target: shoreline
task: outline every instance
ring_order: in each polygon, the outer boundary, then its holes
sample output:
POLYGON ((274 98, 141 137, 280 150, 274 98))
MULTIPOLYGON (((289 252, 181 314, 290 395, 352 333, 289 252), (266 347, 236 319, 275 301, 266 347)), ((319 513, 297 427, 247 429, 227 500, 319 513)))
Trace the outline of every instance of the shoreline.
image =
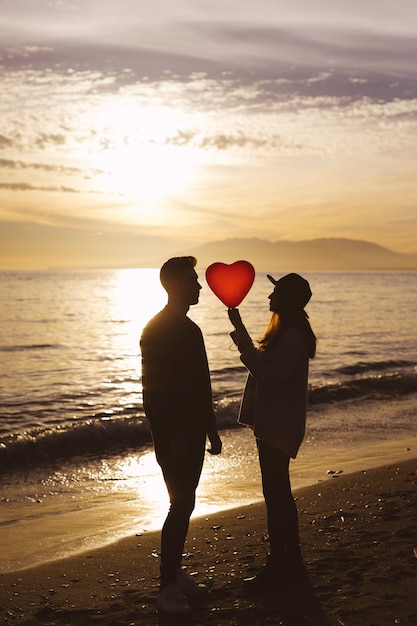
POLYGON ((155 600, 158 587, 159 547, 159 531, 130 536, 100 548, 19 571, 0 575, 0 616, 6 626, 38 624, 75 625, 91 623, 107 626, 174 625, 253 626, 272 623, 310 624, 316 626, 387 626, 395 623, 410 626, 417 621, 417 538, 416 509, 417 461, 414 456, 410 460, 348 474, 339 474, 315 485, 298 489, 295 495, 300 518, 300 541, 309 576, 309 584, 271 597, 246 598, 241 583, 243 578, 253 575, 264 562, 266 545, 265 505, 261 502, 191 519, 184 562, 190 573, 198 573, 197 579, 208 583, 211 588, 208 598, 193 604, 192 616, 179 619, 156 614, 155 600))
MULTIPOLYGON (((2 542, 0 575, 24 570, 56 559, 69 557, 106 546, 135 533, 147 533, 161 529, 168 505, 166 489, 152 452, 140 456, 140 463, 136 469, 141 473, 146 466, 146 484, 140 493, 137 488, 138 479, 116 482, 118 492, 112 488, 96 493, 90 489, 85 494, 80 491, 62 496, 50 496, 23 505, 8 503, 1 525, 2 542)), ((258 459, 252 433, 245 428, 238 437, 236 432, 224 433, 225 452, 222 457, 207 457, 197 494, 197 505, 191 520, 210 515, 215 515, 250 504, 263 501, 258 459), (227 499, 223 496, 225 476, 227 477, 227 499)), ((349 446, 304 445, 297 459, 292 461, 290 471, 293 491, 296 496, 301 488, 318 486, 329 479, 345 476, 359 470, 368 470, 382 465, 386 462, 397 463, 417 456, 417 438, 412 436, 406 439, 377 442, 373 445, 349 446)), ((131 458, 127 465, 134 465, 131 458)))

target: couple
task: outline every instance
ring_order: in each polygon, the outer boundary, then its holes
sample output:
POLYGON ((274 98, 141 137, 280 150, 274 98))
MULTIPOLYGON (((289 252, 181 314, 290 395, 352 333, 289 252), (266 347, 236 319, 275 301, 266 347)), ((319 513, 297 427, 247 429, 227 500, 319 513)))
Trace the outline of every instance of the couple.
MULTIPOLYGON (((209 454, 221 454, 222 443, 217 431, 212 401, 210 378, 204 342, 200 329, 187 315, 190 306, 198 303, 201 286, 195 268, 197 262, 194 257, 177 257, 168 260, 161 268, 160 280, 168 295, 167 306, 148 322, 141 335, 142 374, 144 409, 150 423, 156 457, 162 471, 170 499, 170 508, 162 529, 161 542, 160 585, 157 601, 158 610, 171 615, 190 612, 187 598, 202 596, 208 592, 208 587, 189 578, 181 565, 182 554, 204 458, 206 438, 210 441, 209 454)), ((277 280, 268 275, 275 288, 269 297, 272 317, 264 335, 255 348, 237 309, 229 309, 228 314, 234 329, 231 336, 248 371, 248 377, 240 409, 239 421, 253 428, 257 443, 267 515, 270 549, 266 564, 256 577, 244 581, 247 588, 272 591, 303 578, 305 574, 298 538, 298 514, 291 490, 289 475, 290 457, 295 458, 304 437, 309 359, 315 356, 316 338, 310 326, 304 308, 311 296, 309 284, 304 278, 294 273, 277 280)))

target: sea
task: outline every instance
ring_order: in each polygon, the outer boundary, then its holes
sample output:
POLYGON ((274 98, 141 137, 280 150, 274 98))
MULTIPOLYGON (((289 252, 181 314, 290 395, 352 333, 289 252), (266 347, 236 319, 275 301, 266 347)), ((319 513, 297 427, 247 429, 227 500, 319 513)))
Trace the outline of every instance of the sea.
MULTIPOLYGON (((166 492, 154 457, 150 431, 142 406, 140 335, 145 323, 166 304, 166 294, 159 282, 159 270, 154 268, 125 269, 0 271, 0 543, 0 571, 22 568, 131 533, 159 527, 166 511, 166 492), (19 537, 19 546, 9 547, 19 537)), ((317 357, 310 363, 308 424, 299 464, 300 472, 294 474, 298 486, 320 479, 314 460, 332 459, 327 472, 337 477, 347 450, 364 465, 369 449, 407 441, 410 450, 417 434, 417 273, 413 271, 299 271, 309 280, 313 295, 306 309, 318 340, 317 357)), ((199 515, 262 498, 252 431, 237 424, 237 415, 246 372, 230 337, 231 328, 226 309, 206 284, 204 269, 197 269, 202 287, 199 304, 190 308, 189 315, 203 330, 211 375, 215 412, 224 447, 221 457, 208 457, 202 475, 199 515)), ((245 325, 255 341, 265 329, 270 317, 268 296, 272 289, 267 273, 279 278, 285 271, 257 270, 254 285, 239 307, 245 325)))

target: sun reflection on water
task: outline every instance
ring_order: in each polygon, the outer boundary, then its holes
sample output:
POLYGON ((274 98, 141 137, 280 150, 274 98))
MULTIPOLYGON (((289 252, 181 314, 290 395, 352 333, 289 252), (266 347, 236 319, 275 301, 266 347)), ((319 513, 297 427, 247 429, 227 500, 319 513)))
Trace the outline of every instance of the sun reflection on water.
MULTIPOLYGON (((260 497, 261 490, 257 456, 252 434, 243 429, 233 433, 221 432, 224 444, 224 454, 214 457, 207 454, 197 492, 196 505, 192 517, 205 515, 215 511, 249 503, 260 497), (225 490, 225 482, 227 476, 227 494, 225 490)), ((149 529, 161 528, 169 507, 169 499, 161 471, 153 451, 146 452, 142 450, 119 459, 114 464, 101 466, 101 480, 110 481, 113 491, 137 500, 137 518, 143 527, 149 529)))
POLYGON ((137 390, 140 366, 139 341, 143 328, 152 316, 158 312, 166 304, 166 293, 159 282, 159 270, 154 268, 135 268, 117 271, 109 293, 109 309, 108 314, 113 322, 118 322, 119 331, 109 336, 109 340, 114 358, 123 368, 118 377, 118 384, 125 388, 127 398, 137 390))
MULTIPOLYGON (((160 511, 161 520, 167 510, 169 501, 167 492, 160 469, 157 463, 153 452, 149 452, 141 455, 133 455, 121 460, 118 469, 123 479, 124 487, 137 495, 141 509, 146 506, 146 510, 151 511, 154 518, 158 519, 160 511)), ((145 513, 142 509, 141 514, 145 513)))
MULTIPOLYGON (((112 290, 113 313, 121 319, 135 324, 135 333, 138 329, 141 331, 146 323, 166 302, 166 293, 160 283, 159 278, 159 269, 153 268, 135 268, 121 270, 117 273, 115 283, 112 290)), ((134 339, 137 340, 136 334, 134 339)))

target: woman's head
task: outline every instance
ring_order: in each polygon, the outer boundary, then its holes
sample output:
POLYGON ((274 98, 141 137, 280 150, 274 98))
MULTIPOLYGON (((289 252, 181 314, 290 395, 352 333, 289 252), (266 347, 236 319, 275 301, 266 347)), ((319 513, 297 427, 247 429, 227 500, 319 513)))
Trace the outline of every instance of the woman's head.
POLYGON ((294 273, 290 273, 277 280, 267 274, 268 279, 275 285, 275 290, 269 295, 270 303, 270 307, 271 311, 281 314, 290 313, 296 314, 298 312, 302 311, 311 298, 312 293, 308 281, 298 274, 294 273))
POLYGON ((309 323, 307 314, 304 310, 312 295, 308 281, 296 273, 291 273, 276 281, 272 276, 267 275, 268 279, 275 285, 275 289, 269 296, 272 315, 270 322, 266 331, 259 341, 261 351, 262 350, 268 349, 281 334, 288 328, 292 326, 297 327, 300 331, 305 340, 308 352, 310 358, 314 358, 316 347, 316 338, 309 323))

